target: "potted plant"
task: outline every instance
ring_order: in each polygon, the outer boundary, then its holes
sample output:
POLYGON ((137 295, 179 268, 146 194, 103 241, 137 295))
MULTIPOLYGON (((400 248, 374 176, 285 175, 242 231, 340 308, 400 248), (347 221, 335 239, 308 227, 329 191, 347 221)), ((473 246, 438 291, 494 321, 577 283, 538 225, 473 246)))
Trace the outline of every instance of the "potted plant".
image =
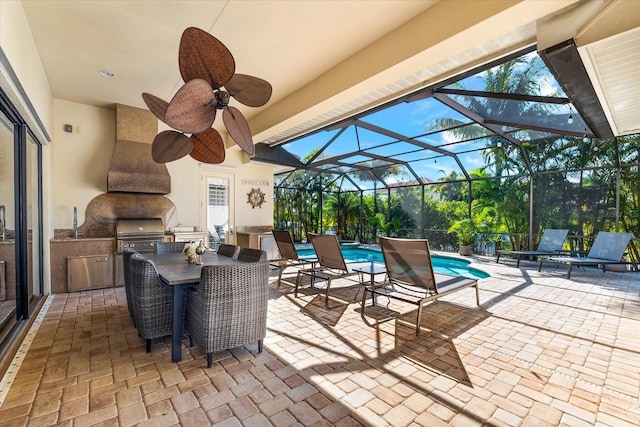
POLYGON ((448 232, 456 235, 457 241, 459 245, 459 255, 470 256, 472 252, 472 247, 476 240, 478 235, 478 229, 472 219, 468 218, 453 223, 448 232))

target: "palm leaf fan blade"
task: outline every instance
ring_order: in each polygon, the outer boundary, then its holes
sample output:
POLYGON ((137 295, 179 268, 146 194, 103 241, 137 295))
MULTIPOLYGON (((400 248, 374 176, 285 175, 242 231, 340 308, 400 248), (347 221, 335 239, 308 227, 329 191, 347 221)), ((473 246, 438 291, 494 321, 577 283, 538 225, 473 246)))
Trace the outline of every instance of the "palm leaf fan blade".
POLYGON ((164 131, 155 136, 152 146, 152 157, 155 162, 160 163, 165 163, 177 160, 191 153, 193 146, 192 141, 184 134, 174 131, 164 131))
POLYGON ((214 121, 216 116, 216 109, 215 96, 211 87, 205 80, 199 79, 194 79, 184 84, 174 96, 167 108, 165 115, 165 123, 172 127, 185 133, 200 133, 210 128, 214 121))
POLYGON ((179 67, 181 75, 185 83, 195 79, 202 79, 208 82, 213 88, 218 89, 226 84, 235 73, 235 62, 231 53, 225 45, 217 39, 208 33, 200 29, 193 27, 189 27, 183 32, 180 43, 179 50, 179 67))
POLYGON ((166 101, 148 93, 142 93, 142 97, 145 103, 149 109, 154 115, 156 117, 163 122, 165 121, 165 116, 168 105, 166 101))
POLYGON ((246 120, 242 114, 236 107, 229 107, 223 111, 223 120, 226 128, 230 135, 243 151, 250 156, 255 155, 255 147, 252 138, 250 129, 246 120))
POLYGON ((257 77, 241 74, 236 74, 226 83, 225 88, 229 93, 230 95, 243 104, 252 107, 259 107, 265 105, 270 99, 272 92, 272 86, 266 81, 257 77))
POLYGON ((206 163, 215 164, 222 163, 225 159, 225 148, 224 143, 219 133, 215 129, 211 128, 204 132, 196 135, 192 135, 191 139, 193 143, 193 149, 190 154, 193 159, 206 163))

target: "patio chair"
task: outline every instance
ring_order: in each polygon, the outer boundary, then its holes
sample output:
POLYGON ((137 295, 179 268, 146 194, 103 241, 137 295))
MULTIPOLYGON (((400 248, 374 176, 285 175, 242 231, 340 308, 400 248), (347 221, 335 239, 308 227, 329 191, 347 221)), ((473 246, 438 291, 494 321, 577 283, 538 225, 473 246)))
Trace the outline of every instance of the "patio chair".
POLYGON ((239 250, 237 258, 240 261, 247 262, 251 262, 266 261, 267 257, 266 252, 262 250, 250 248, 244 248, 244 247, 239 250))
POLYGON ((317 258, 315 255, 309 256, 299 256, 296 250, 293 240, 289 231, 287 230, 272 230, 273 235, 279 252, 279 258, 271 261, 272 265, 279 269, 278 286, 279 287, 282 281, 282 275, 285 269, 289 267, 296 266, 302 267, 309 264, 313 268, 317 262, 317 258))
POLYGON ((230 265, 207 265, 202 268, 200 283, 197 289, 188 290, 187 308, 188 318, 187 326, 190 338, 207 356, 207 367, 211 367, 214 353, 234 348, 257 341, 258 345, 258 352, 262 352, 263 339, 266 335, 266 327, 269 284, 269 263, 265 261, 242 263, 230 265))
POLYGON ((218 247, 217 254, 220 255, 227 257, 236 259, 238 255, 240 248, 239 246, 227 244, 222 244, 218 247))
POLYGON ((154 246, 154 253, 157 254, 182 253, 186 242, 157 242, 154 246))
POLYGON ((360 276, 360 272, 353 270, 358 267, 370 266, 371 262, 355 262, 347 263, 344 258, 336 235, 321 235, 308 233, 317 257, 317 265, 311 268, 299 270, 296 279, 294 294, 296 298, 301 279, 303 275, 309 275, 312 279, 311 286, 313 287, 315 278, 326 279, 325 300, 325 305, 328 309, 329 295, 332 281, 338 279, 346 278, 357 275, 360 276))
POLYGON ((133 306, 132 293, 131 276, 130 259, 132 255, 138 253, 135 249, 127 247, 123 251, 123 275, 125 292, 127 303, 127 307, 130 315, 134 320, 134 327, 135 325, 134 311, 133 306))
POLYGON ((476 304, 480 306, 477 280, 463 277, 444 274, 434 272, 430 252, 428 241, 423 239, 408 239, 388 238, 382 237, 380 243, 388 277, 388 282, 365 287, 361 308, 361 315, 364 315, 367 292, 372 293, 372 300, 375 304, 375 295, 382 295, 418 306, 416 322, 416 335, 420 335, 420 326, 424 304, 462 289, 475 287, 476 304))
POLYGON ((501 255, 517 256, 517 262, 516 267, 519 267, 521 259, 527 257, 531 257, 557 255, 562 249, 565 240, 569 230, 563 229, 545 229, 536 250, 524 251, 503 251, 501 250, 497 251, 496 263, 498 263, 501 255))
POLYGON ((540 259, 539 264, 538 271, 541 271, 543 261, 566 264, 568 264, 567 279, 570 279, 573 266, 593 266, 601 265, 604 273, 606 265, 621 264, 631 264, 623 259, 624 254, 633 236, 632 233, 625 233, 607 232, 599 231, 591 248, 586 257, 544 257, 540 259))
POLYGON ((137 253, 130 256, 130 262, 131 290, 135 324, 139 334, 146 342, 146 352, 151 353, 151 339, 164 337, 172 334, 172 292, 169 286, 164 285, 160 280, 158 273, 153 263, 137 253))

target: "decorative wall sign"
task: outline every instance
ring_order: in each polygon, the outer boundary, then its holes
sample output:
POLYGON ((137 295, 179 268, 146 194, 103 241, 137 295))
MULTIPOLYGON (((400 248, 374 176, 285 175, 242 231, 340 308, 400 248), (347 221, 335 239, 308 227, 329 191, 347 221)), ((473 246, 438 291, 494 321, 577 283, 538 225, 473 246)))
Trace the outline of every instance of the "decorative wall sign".
POLYGON ((253 208, 257 207, 255 206, 261 207, 262 204, 265 203, 265 194, 258 188, 259 189, 252 188, 252 190, 248 193, 248 203, 250 203, 253 208))

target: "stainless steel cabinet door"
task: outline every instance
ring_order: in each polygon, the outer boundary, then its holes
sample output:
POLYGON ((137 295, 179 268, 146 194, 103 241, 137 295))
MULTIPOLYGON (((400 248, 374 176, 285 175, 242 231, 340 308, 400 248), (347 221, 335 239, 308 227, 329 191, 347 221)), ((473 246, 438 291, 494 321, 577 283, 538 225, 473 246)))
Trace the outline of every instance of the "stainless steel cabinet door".
POLYGON ((104 255, 76 256, 67 258, 68 276, 68 291, 80 291, 84 290, 105 288, 113 286, 113 267, 111 254, 104 255))

